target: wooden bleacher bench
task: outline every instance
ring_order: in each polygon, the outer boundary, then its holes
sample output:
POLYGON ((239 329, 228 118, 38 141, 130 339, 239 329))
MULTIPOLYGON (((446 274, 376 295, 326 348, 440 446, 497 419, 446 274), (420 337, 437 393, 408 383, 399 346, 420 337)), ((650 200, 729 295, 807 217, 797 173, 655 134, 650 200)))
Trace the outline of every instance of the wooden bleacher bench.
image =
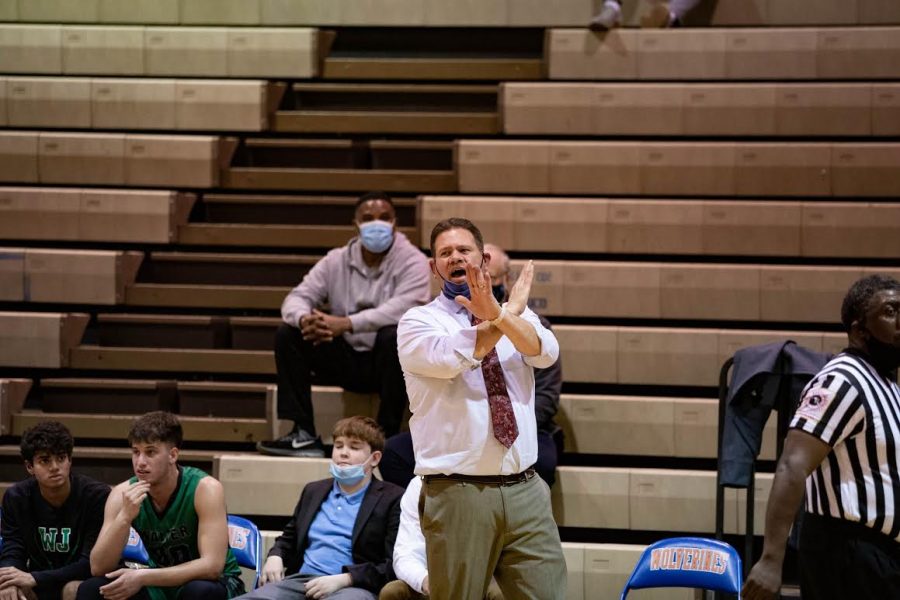
POLYGON ((408 192, 424 190, 441 191, 456 191, 456 179, 452 164, 453 144, 446 142, 420 142, 388 141, 357 144, 348 140, 267 139, 247 138, 230 168, 223 173, 223 186, 232 189, 256 189, 277 190, 298 189, 332 191, 366 191, 378 189, 394 192, 408 192), (401 164, 402 168, 383 166, 401 164))
POLYGON ((632 327, 556 325, 553 329, 559 343, 567 381, 573 382, 648 385, 717 386, 720 366, 740 348, 789 338, 813 350, 836 353, 846 347, 846 335, 842 333, 716 329, 697 329, 666 327, 632 327))
MULTIPOLYGON (((182 27, 67 25, 25 25, 2 23, 0 27, 0 73, 88 75, 266 78, 311 78, 317 74, 319 60, 317 29, 296 27, 182 27)), ((47 0, 36 0, 33 5, 47 0)))
POLYGON ((457 160, 460 191, 466 193, 511 193, 575 195, 594 194, 662 196, 734 196, 757 197, 780 196, 889 197, 900 192, 900 145, 889 143, 812 142, 796 143, 724 142, 566 142, 527 140, 458 140, 457 160))
POLYGON ((143 371, 185 373, 237 373, 267 375, 275 375, 274 357, 272 351, 259 351, 216 349, 197 349, 130 347, 107 347, 92 345, 81 345, 70 350, 70 366, 75 369, 126 371, 138 372, 143 371))
POLYGON ((896 125, 900 109, 894 98, 900 97, 900 84, 880 83, 669 83, 610 84, 606 83, 504 83, 501 92, 504 134, 601 135, 712 136, 890 136, 898 134, 896 125))
POLYGON ((0 171, 0 181, 17 183, 88 184, 145 186, 159 186, 210 187, 217 185, 220 166, 230 161, 233 146, 229 141, 211 136, 184 136, 59 132, 18 132, 5 130, 0 133, 0 158, 9 158, 0 171))
POLYGON ((494 134, 498 132, 497 85, 462 85, 297 83, 292 86, 287 102, 281 106, 274 116, 272 129, 279 132, 330 133, 454 134, 494 134))
MULTIPOLYGON (((8 2, 0 7, 0 15, 5 21, 65 23, 108 23, 257 26, 262 25, 316 25, 416 27, 504 27, 583 26, 597 8, 590 0, 543 0, 539 2, 496 0, 490 2, 456 3, 383 0, 346 6, 326 0, 284 2, 277 0, 175 0, 134 2, 134 7, 125 7, 115 0, 80 0, 77 7, 64 0, 36 0, 29 2, 8 2)), ((900 23, 900 11, 891 3, 868 0, 823 3, 805 0, 786 3, 763 0, 721 0, 709 6, 704 5, 688 18, 687 25, 769 26, 835 24, 900 23)), ((623 20, 627 26, 638 26, 640 17, 650 4, 649 0, 643 0, 623 6, 623 20)))
POLYGON ((228 320, 224 317, 176 315, 136 314, 101 314, 96 315, 95 333, 98 343, 105 347, 136 347, 193 348, 202 349, 229 348, 228 320))
POLYGON ((12 424, 11 419, 12 415, 22 409, 29 392, 32 386, 32 380, 28 379, 22 379, 0 378, 0 435, 10 435, 12 428, 12 424))
MULTIPOLYGON (((560 410, 556 418, 565 431, 566 452, 578 454, 591 454, 691 458, 713 458, 717 457, 718 403, 716 399, 644 396, 563 394, 560 399, 560 410)), ((775 460, 775 419, 771 419, 765 429, 760 457, 765 460, 775 460)))
POLYGON ((259 80, 196 80, 76 77, 6 77, 8 125, 12 127, 99 129, 140 129, 238 131, 264 131, 268 126, 269 94, 277 95, 278 86, 259 80))
POLYGON ((900 203, 732 200, 561 198, 531 197, 421 196, 419 247, 428 248, 430 230, 439 220, 452 216, 462 216, 477 222, 485 237, 511 251, 538 251, 584 253, 883 258, 900 255, 900 241, 893 226, 900 218, 900 203))
POLYGON ((80 313, 45 313, 0 311, 0 367, 34 367, 58 369, 69 366, 69 350, 80 342, 89 320, 89 315, 80 313))
POLYGON ((167 191, 111 189, 20 187, 1 187, 0 192, 0 238, 7 239, 64 241, 138 242, 167 244, 175 240, 179 225, 186 223, 195 199, 195 195, 167 191))
POLYGON ((156 410, 176 412, 178 407, 175 381, 133 379, 67 378, 44 378, 40 380, 39 403, 43 413, 68 413, 91 414, 116 413, 137 415, 156 410))
POLYGON ((253 308, 278 309, 286 295, 321 257, 301 255, 269 255, 218 253, 151 253, 147 264, 133 284, 126 290, 126 304, 137 306, 209 307, 228 308, 253 308))
MULTIPOLYGON (((75 438, 100 439, 125 439, 127 432, 134 420, 135 415, 103 414, 60 413, 46 413, 35 411, 24 411, 13 415, 13 435, 20 435, 27 429, 48 418, 57 419, 66 424, 75 438)), ((207 417, 180 417, 186 441, 198 441, 248 443, 268 439, 268 427, 264 419, 250 419, 207 417)))
POLYGON ((897 79, 900 75, 897 58, 900 48, 896 27, 821 27, 800 29, 779 29, 753 28, 723 29, 617 30, 601 37, 586 29, 551 29, 548 35, 548 70, 550 79, 575 80, 583 79, 608 80, 835 80, 897 79))
MULTIPOLYGON (((352 223, 357 197, 337 196, 310 196, 246 194, 204 194, 200 208, 202 215, 195 221, 181 226, 179 234, 179 243, 189 245, 328 248, 341 246, 358 233, 352 223)), ((412 240, 417 239, 417 200, 401 197, 393 199, 396 211, 398 229, 412 240)))

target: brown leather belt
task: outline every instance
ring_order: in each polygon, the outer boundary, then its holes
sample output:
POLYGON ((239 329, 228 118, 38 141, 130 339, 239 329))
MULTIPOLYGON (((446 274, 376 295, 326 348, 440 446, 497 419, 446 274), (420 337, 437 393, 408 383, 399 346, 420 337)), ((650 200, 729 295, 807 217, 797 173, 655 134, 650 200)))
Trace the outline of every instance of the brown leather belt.
POLYGON ((476 475, 454 474, 435 474, 422 476, 424 481, 426 483, 433 481, 445 480, 478 484, 487 485, 509 486, 525 482, 533 478, 537 474, 533 468, 529 468, 524 471, 516 474, 506 475, 476 475))

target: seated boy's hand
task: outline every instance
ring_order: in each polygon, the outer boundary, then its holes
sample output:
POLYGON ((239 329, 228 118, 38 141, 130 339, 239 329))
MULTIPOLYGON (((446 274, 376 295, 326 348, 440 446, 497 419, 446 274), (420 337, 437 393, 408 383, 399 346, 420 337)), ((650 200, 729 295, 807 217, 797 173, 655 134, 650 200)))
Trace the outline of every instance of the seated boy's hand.
POLYGON ((265 583, 275 582, 283 580, 285 570, 282 558, 279 556, 272 555, 267 559, 263 567, 260 580, 260 586, 267 584, 265 583))
POLYGON ((143 586, 141 578, 145 569, 135 569, 122 568, 107 574, 106 577, 114 581, 99 588, 101 596, 107 600, 126 600, 137 594, 141 590, 143 586))
POLYGON ((305 588, 305 595, 309 598, 316 600, 323 598, 341 589, 348 587, 352 584, 352 580, 349 574, 345 573, 344 574, 324 576, 315 578, 306 583, 305 588))
POLYGON ((14 567, 4 567, 0 569, 0 588, 15 587, 28 588, 32 588, 36 586, 36 582, 33 576, 29 573, 20 570, 14 567))

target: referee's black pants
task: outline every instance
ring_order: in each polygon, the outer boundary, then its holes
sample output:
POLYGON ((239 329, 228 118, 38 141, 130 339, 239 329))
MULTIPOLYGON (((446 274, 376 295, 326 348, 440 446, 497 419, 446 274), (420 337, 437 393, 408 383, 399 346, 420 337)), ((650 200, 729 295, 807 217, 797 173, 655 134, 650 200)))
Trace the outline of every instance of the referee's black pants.
POLYGON ((900 599, 900 544, 886 536, 862 525, 846 521, 805 513, 801 527, 799 552, 800 562, 801 596, 803 600, 885 600, 900 599))
POLYGON ((408 404, 405 382, 398 356, 396 326, 388 326, 378 330, 373 350, 365 352, 355 350, 342 337, 317 345, 304 339, 299 329, 281 323, 275 338, 275 355, 278 383, 277 411, 279 419, 290 420, 309 433, 316 434, 311 396, 311 384, 338 385, 352 392, 377 392, 381 398, 377 420, 388 436, 398 433, 408 404))

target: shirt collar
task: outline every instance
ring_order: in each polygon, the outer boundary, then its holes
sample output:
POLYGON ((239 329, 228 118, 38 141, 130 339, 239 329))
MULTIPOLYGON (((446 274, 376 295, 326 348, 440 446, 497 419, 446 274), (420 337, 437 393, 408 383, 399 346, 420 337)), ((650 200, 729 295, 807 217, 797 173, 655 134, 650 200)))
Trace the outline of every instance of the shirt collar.
POLYGON ((337 481, 333 481, 333 493, 338 497, 343 497, 347 503, 352 505, 360 503, 372 482, 371 477, 369 482, 359 490, 351 494, 346 494, 340 487, 337 481))
POLYGON ((463 306, 459 304, 454 300, 448 298, 440 291, 437 296, 437 300, 446 311, 452 314, 458 314, 465 311, 468 316, 468 310, 463 306))

